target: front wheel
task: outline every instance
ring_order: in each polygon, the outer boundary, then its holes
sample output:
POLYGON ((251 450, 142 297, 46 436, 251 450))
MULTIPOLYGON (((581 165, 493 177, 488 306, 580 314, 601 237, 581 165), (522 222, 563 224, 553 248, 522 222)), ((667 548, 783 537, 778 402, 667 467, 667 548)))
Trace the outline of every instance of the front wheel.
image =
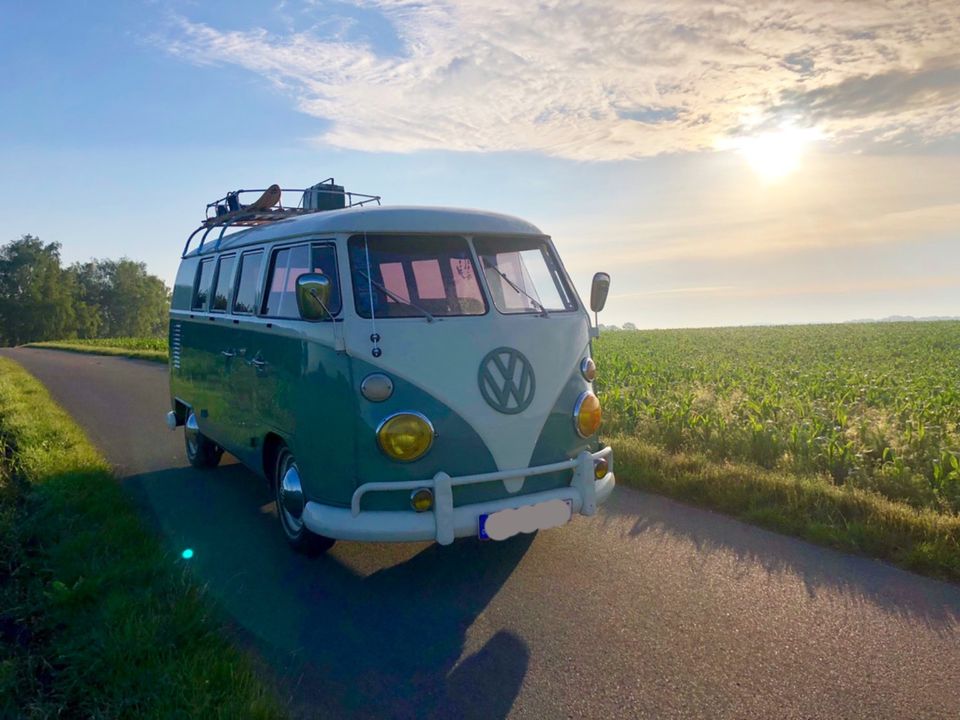
POLYGON ((335 539, 313 533, 304 525, 303 514, 306 503, 302 488, 299 468, 293 455, 288 448, 283 447, 278 455, 274 483, 276 509, 285 536, 288 542, 295 551, 310 556, 320 555, 330 549, 336 543, 335 539))
POLYGON ((191 465, 200 469, 208 469, 216 467, 219 463, 223 453, 223 449, 209 438, 201 434, 195 414, 191 411, 184 425, 185 448, 187 458, 191 465))

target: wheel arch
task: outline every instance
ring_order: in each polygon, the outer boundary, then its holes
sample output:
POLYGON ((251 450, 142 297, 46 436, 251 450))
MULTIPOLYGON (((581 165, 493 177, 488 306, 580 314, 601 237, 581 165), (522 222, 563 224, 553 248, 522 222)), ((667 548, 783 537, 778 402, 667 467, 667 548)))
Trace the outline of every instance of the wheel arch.
POLYGON ((262 464, 262 468, 264 476, 271 487, 275 484, 276 478, 274 477, 277 459, 279 455, 281 448, 287 446, 285 439, 275 432, 268 432, 265 436, 263 441, 262 464))
POLYGON ((181 426, 185 424, 188 415, 191 409, 190 405, 178 397, 173 397, 173 411, 175 415, 177 423, 177 426, 181 426))

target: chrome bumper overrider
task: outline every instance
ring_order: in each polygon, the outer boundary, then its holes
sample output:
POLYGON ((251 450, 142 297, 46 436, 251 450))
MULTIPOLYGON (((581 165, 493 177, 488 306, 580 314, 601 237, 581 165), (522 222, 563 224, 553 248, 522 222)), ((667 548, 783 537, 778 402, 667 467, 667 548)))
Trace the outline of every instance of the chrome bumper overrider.
POLYGON ((364 483, 354 492, 350 509, 339 508, 312 502, 307 502, 303 515, 304 522, 312 532, 334 538, 347 540, 396 542, 434 540, 443 545, 449 544, 457 537, 477 535, 479 515, 556 499, 570 501, 573 512, 589 516, 595 514, 598 505, 605 501, 615 486, 612 449, 606 447, 595 453, 583 452, 575 458, 561 462, 536 467, 457 477, 439 471, 432 479, 417 481, 364 483), (518 494, 495 501, 454 507, 452 487, 489 482, 501 482, 550 473, 568 469, 574 470, 570 486, 531 494, 518 494), (386 491, 411 490, 430 487, 434 495, 434 507, 432 511, 417 513, 413 511, 360 511, 361 500, 365 494, 386 491), (609 472, 599 480, 594 476, 594 459, 607 458, 609 466, 609 472))

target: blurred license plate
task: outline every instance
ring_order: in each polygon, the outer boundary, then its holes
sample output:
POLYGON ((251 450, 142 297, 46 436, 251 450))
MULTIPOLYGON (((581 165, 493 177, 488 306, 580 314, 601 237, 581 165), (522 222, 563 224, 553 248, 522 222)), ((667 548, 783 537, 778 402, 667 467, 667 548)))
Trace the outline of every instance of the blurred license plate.
POLYGON ((478 533, 480 539, 503 540, 521 532, 530 533, 538 530, 561 526, 569 522, 572 512, 572 501, 559 499, 480 515, 478 533))

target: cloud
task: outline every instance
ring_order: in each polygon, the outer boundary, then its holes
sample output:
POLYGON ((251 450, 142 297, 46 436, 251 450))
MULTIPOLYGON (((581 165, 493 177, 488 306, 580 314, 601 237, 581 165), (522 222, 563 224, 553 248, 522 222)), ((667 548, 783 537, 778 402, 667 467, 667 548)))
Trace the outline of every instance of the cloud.
POLYGON ((921 144, 960 135, 960 98, 958 94, 960 19, 954 0, 881 1, 709 2, 698 0, 652 3, 588 0, 527 3, 514 0, 463 0, 424 4, 416 0, 357 0, 338 22, 336 6, 304 5, 295 13, 287 2, 283 15, 289 30, 277 35, 262 28, 226 30, 180 17, 154 41, 172 53, 194 64, 241 66, 274 84, 304 112, 327 121, 319 142, 344 148, 402 152, 430 149, 477 151, 534 151, 574 159, 623 159, 717 147, 718 139, 782 121, 818 125, 825 133, 846 139, 921 144))
POLYGON ((835 84, 802 91, 790 90, 782 92, 780 104, 770 115, 800 115, 812 123, 831 125, 837 135, 850 135, 868 131, 871 135, 888 140, 902 140, 933 139, 957 134, 960 126, 956 113, 960 106, 960 56, 948 59, 942 58, 916 70, 899 69, 873 75, 852 77, 835 84))

